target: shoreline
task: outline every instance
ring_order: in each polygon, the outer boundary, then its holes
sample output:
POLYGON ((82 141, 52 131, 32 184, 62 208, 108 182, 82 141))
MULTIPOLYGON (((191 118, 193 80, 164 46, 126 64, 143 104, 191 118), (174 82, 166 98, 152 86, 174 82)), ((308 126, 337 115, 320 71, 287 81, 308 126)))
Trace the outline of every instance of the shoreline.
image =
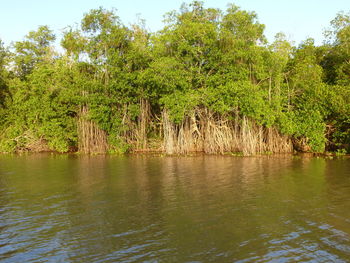
POLYGON ((167 154, 163 151, 155 151, 147 150, 145 151, 138 151, 126 153, 92 153, 72 152, 68 152, 62 153, 54 151, 44 151, 38 152, 28 151, 8 153, 0 152, 0 155, 14 155, 18 156, 25 155, 53 155, 62 156, 66 155, 75 156, 87 156, 91 157, 102 156, 138 156, 173 157, 194 157, 205 156, 228 157, 258 157, 262 158, 271 157, 282 157, 288 156, 292 157, 309 158, 327 158, 331 159, 336 158, 350 158, 350 154, 341 154, 328 152, 324 153, 301 152, 287 153, 265 153, 250 155, 245 155, 241 152, 229 152, 221 154, 222 153, 212 153, 212 154, 201 152, 197 152, 182 154, 167 154))

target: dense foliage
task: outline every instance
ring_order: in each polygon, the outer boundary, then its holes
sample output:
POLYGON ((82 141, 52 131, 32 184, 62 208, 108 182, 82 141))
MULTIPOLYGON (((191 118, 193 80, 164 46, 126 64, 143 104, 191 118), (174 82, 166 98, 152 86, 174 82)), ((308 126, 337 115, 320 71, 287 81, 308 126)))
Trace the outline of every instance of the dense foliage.
POLYGON ((157 33, 147 32, 143 21, 129 27, 124 26, 117 16, 115 10, 95 9, 84 15, 79 28, 68 27, 60 43, 65 52, 57 53, 54 48, 55 34, 45 25, 27 35, 24 40, 6 48, 0 41, 0 152, 39 151, 125 152, 150 149, 163 150, 170 137, 165 135, 171 122, 171 132, 179 136, 188 121, 192 138, 206 137, 203 127, 213 119, 222 131, 225 123, 232 122, 236 132, 245 130, 245 125, 263 128, 256 132, 264 132, 273 127, 282 135, 291 139, 295 150, 318 152, 331 151, 350 152, 350 14, 341 13, 332 21, 330 30, 325 32, 326 40, 322 46, 315 46, 313 39, 307 39, 295 48, 282 33, 277 34, 274 42, 269 44, 264 36, 264 25, 259 23, 255 13, 245 11, 231 4, 226 11, 204 7, 202 2, 195 1, 189 5, 182 5, 179 11, 174 11, 165 15, 165 27, 157 33), (97 144, 106 145, 100 148, 97 144))

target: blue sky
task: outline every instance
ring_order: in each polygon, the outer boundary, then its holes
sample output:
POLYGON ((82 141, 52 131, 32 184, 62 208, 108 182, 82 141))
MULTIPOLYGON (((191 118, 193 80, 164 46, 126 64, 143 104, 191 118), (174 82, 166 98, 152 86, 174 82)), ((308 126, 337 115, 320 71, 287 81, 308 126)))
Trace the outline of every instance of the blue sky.
MULTIPOLYGON (((166 12, 179 8, 182 2, 188 3, 192 1, 183 0, 89 0, 2 0, 0 7, 0 37, 7 45, 14 41, 20 41, 29 31, 34 30, 40 25, 48 25, 56 34, 59 39, 62 33, 62 29, 69 25, 73 25, 80 22, 83 15, 91 9, 101 6, 108 8, 114 7, 118 10, 117 14, 121 19, 124 24, 128 25, 136 21, 137 14, 141 14, 141 18, 145 19, 148 28, 152 31, 156 31, 161 29, 163 16, 166 12)), ((275 34, 279 32, 284 32, 288 38, 297 44, 309 37, 315 38, 317 44, 321 44, 323 39, 322 33, 339 11, 350 12, 350 0, 237 0, 233 1, 223 0, 204 0, 205 6, 219 8, 224 10, 228 3, 234 3, 245 10, 254 11, 258 14, 258 18, 260 22, 266 25, 265 34, 270 42, 272 41, 275 34)))

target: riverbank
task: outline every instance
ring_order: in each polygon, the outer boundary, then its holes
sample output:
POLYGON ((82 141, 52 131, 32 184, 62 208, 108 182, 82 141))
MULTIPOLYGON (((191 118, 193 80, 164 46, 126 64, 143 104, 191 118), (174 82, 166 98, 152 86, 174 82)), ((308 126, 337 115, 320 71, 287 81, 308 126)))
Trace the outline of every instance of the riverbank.
POLYGON ((90 154, 101 153, 121 153, 149 149, 163 150, 167 154, 189 154, 193 152, 204 152, 208 154, 241 153, 245 156, 268 153, 289 153, 295 150, 303 152, 350 151, 350 84, 347 71, 349 55, 346 36, 349 31, 350 17, 344 13, 339 13, 331 22, 333 36, 328 43, 318 47, 311 38, 295 46, 282 34, 277 34, 275 42, 267 43, 264 34, 264 25, 259 22, 255 13, 246 11, 232 5, 226 10, 205 7, 202 2, 195 1, 170 14, 167 25, 158 32, 148 32, 145 25, 125 26, 117 17, 116 10, 100 8, 90 10, 82 16, 81 27, 68 26, 62 37, 60 52, 55 52, 55 34, 46 25, 29 32, 22 40, 7 48, 0 43, 0 151, 5 152, 52 150, 59 152, 77 151, 90 154))
POLYGON ((138 151, 126 153, 92 153, 88 154, 75 151, 75 152, 71 151, 71 152, 62 153, 55 151, 44 151, 38 152, 30 151, 26 151, 10 153, 0 153, 0 155, 14 155, 14 156, 43 154, 56 155, 64 155, 87 156, 146 156, 169 157, 190 157, 201 156, 236 157, 284 157, 307 158, 326 158, 330 159, 335 158, 350 158, 350 154, 338 153, 339 152, 313 153, 309 152, 307 153, 303 152, 283 153, 271 153, 269 152, 252 155, 245 155, 241 152, 231 152, 220 154, 221 153, 211 154, 200 152, 195 152, 183 154, 166 154, 164 151, 148 150, 145 151, 138 151))

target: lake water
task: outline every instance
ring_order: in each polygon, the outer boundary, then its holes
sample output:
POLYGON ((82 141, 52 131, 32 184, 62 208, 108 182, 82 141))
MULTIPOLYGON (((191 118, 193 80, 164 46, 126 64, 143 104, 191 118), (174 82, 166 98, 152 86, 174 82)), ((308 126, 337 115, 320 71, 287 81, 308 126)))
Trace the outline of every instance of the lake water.
POLYGON ((0 155, 0 262, 212 262, 350 262, 350 158, 331 159, 287 156, 253 157, 200 156, 188 157, 133 156, 100 156, 42 155, 0 155))

